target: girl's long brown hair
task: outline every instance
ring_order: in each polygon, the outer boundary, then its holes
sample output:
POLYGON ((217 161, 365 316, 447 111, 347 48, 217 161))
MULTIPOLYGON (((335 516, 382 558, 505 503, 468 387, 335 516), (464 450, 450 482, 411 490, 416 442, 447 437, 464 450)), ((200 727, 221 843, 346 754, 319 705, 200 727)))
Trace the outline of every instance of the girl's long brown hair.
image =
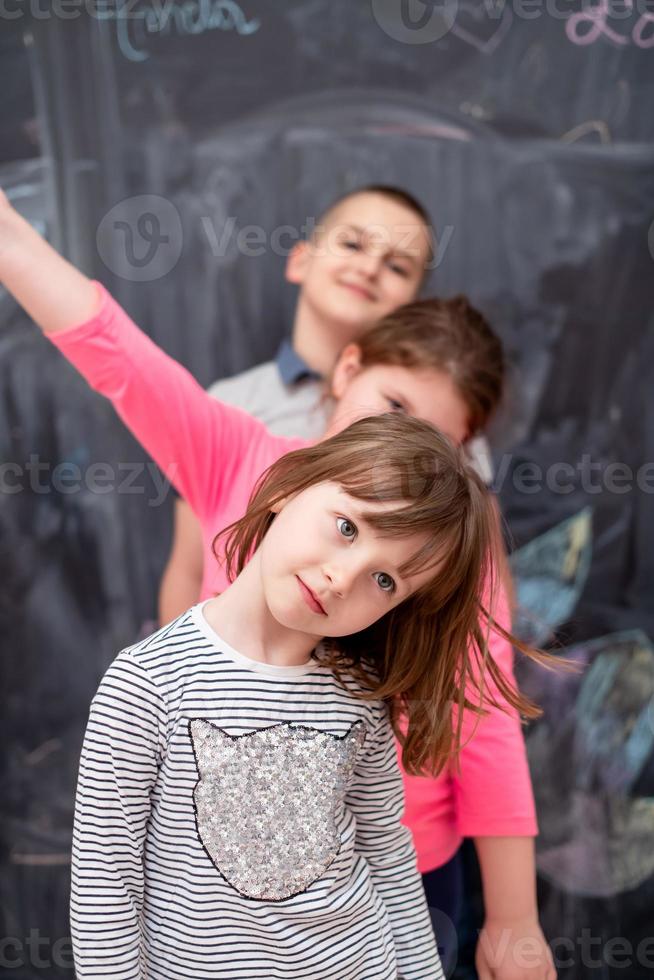
POLYGON ((244 517, 223 530, 228 577, 235 578, 260 543, 274 518, 274 508, 285 499, 321 482, 334 482, 360 501, 397 503, 397 508, 365 514, 367 522, 382 535, 406 537, 424 533, 427 542, 400 571, 403 575, 429 568, 434 570, 429 582, 364 631, 324 643, 321 658, 345 684, 347 673, 364 685, 366 698, 384 699, 390 707, 394 730, 403 747, 403 763, 407 773, 436 773, 460 747, 464 708, 482 715, 484 703, 501 706, 502 699, 526 716, 534 717, 539 710, 510 685, 488 652, 488 632, 494 629, 528 655, 539 657, 495 623, 489 612, 499 560, 496 521, 488 489, 465 462, 462 453, 427 423, 404 415, 390 414, 361 420, 324 442, 283 455, 264 473, 256 485, 244 517), (474 704, 467 695, 474 690, 474 704))

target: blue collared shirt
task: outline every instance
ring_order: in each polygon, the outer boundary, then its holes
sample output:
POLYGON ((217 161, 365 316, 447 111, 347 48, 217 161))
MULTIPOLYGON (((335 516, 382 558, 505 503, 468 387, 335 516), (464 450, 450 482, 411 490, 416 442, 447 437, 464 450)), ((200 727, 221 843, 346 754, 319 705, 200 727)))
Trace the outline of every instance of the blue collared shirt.
POLYGON ((304 380, 320 380, 321 376, 306 364, 304 360, 293 348, 288 340, 284 340, 279 347, 276 357, 276 362, 281 379, 285 385, 290 386, 304 380))

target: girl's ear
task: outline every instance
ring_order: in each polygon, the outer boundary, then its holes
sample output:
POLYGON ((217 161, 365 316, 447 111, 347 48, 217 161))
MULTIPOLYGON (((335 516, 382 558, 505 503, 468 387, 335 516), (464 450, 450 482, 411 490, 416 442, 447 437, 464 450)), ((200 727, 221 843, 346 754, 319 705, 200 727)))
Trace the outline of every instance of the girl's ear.
POLYGON ((294 245, 288 256, 285 271, 285 277, 288 282, 298 285, 303 283, 309 263, 310 255, 310 249, 309 244, 306 240, 302 240, 294 245))
POLYGON ((272 514, 279 514, 287 502, 289 498, 288 497, 284 497, 273 504, 270 509, 272 514))
POLYGON ((334 398, 339 399, 342 397, 351 380, 362 371, 360 347, 355 343, 349 343, 342 351, 337 361, 331 377, 331 392, 334 398))

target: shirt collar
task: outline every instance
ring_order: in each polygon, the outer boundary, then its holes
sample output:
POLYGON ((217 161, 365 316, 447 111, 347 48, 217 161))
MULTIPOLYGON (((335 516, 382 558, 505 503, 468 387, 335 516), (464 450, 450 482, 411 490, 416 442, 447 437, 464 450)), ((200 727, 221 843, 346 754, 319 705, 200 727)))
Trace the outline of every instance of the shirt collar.
POLYGON ((300 356, 293 348, 288 340, 284 340, 280 346, 276 358, 276 363, 282 380, 285 385, 292 385, 304 380, 318 380, 322 377, 307 365, 305 361, 300 356))

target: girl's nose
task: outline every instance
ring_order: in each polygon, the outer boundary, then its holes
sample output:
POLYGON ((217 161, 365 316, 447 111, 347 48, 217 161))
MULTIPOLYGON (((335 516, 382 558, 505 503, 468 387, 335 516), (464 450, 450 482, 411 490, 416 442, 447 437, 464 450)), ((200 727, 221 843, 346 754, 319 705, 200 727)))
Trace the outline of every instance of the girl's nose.
POLYGON ((334 594, 340 598, 346 597, 350 590, 357 573, 355 569, 349 567, 343 563, 332 563, 323 567, 323 572, 334 594))

